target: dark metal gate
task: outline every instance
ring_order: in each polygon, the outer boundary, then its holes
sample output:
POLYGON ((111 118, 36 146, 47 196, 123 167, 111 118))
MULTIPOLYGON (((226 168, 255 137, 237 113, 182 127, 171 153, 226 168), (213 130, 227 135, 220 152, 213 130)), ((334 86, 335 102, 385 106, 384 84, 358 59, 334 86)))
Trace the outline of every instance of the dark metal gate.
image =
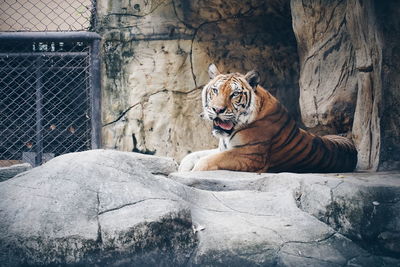
MULTIPOLYGON (((24 26, 20 21, 15 30, 12 25, 13 17, 6 15, 10 8, 15 7, 15 1, 5 0, 8 5, 0 4, 0 13, 4 10, 0 20, 3 24, 0 34, 0 167, 22 162, 27 162, 34 166, 39 165, 51 158, 66 153, 98 148, 101 144, 100 121, 100 74, 99 47, 100 37, 97 33, 88 31, 71 31, 82 23, 86 23, 87 30, 95 29, 94 2, 89 0, 91 14, 86 21, 80 17, 74 18, 61 12, 57 12, 59 25, 54 26, 51 22, 39 24, 50 14, 39 12, 30 16, 41 18, 37 27, 45 29, 54 28, 54 31, 15 31, 24 26), (70 21, 74 23, 73 28, 65 21, 70 21), (69 27, 67 31, 62 31, 63 27, 69 27)), ((64 7, 69 7, 68 3, 79 3, 83 2, 70 0, 60 4, 64 7)), ((33 1, 37 7, 39 1, 33 1)))

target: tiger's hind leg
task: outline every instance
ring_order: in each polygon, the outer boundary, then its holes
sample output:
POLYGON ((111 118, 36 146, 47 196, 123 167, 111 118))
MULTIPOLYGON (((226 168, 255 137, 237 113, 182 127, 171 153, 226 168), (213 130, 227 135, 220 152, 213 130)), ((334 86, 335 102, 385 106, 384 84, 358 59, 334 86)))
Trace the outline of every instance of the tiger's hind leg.
POLYGON ((178 169, 179 172, 191 171, 200 159, 210 155, 215 154, 219 152, 219 149, 214 149, 210 150, 206 150, 194 152, 189 154, 183 158, 180 165, 178 169))

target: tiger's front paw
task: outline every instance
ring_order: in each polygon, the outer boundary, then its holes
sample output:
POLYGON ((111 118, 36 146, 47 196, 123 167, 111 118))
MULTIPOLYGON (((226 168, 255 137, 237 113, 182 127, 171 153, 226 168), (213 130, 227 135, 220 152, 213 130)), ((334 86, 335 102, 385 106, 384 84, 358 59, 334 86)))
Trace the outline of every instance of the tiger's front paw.
POLYGON ((194 158, 190 155, 189 155, 182 159, 180 166, 179 164, 178 172, 186 172, 191 171, 194 167, 195 164, 198 159, 194 158))
POLYGON ((207 159, 208 158, 202 158, 197 162, 192 170, 193 171, 205 171, 218 170, 218 167, 207 159))

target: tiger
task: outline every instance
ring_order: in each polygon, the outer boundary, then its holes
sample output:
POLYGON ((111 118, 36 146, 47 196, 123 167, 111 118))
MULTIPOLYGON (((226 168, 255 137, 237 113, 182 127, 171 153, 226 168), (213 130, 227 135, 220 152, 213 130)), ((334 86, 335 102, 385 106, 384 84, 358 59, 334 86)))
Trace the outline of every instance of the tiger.
POLYGON ((220 139, 218 149, 207 150, 192 153, 183 158, 178 171, 202 171, 225 170, 262 173, 267 172, 295 172, 299 173, 314 172, 322 173, 343 172, 350 172, 355 169, 357 162, 357 151, 352 141, 344 136, 334 135, 319 136, 300 128, 284 106, 275 97, 259 84, 260 78, 258 71, 250 71, 245 74, 235 73, 221 74, 214 64, 210 64, 208 71, 210 80, 204 87, 201 93, 203 113, 204 118, 212 122, 212 134, 220 139))

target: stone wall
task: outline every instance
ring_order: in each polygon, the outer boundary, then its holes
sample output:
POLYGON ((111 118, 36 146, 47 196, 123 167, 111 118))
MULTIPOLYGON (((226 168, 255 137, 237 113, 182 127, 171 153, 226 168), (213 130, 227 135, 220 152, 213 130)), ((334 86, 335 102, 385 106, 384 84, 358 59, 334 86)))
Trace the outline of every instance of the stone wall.
POLYGON ((395 47, 399 45, 399 19, 397 13, 400 7, 396 1, 362 1, 358 0, 342 1, 319 1, 321 2, 291 0, 291 9, 293 20, 293 26, 298 44, 300 61, 300 100, 301 118, 306 127, 317 133, 346 133, 353 138, 358 150, 358 169, 363 170, 392 169, 400 168, 399 115, 399 105, 400 101, 398 75, 399 64, 397 60, 399 53, 395 47))
POLYGON ((381 124, 381 138, 380 169, 400 169, 400 77, 399 73, 400 67, 400 17, 398 12, 400 9, 400 1, 376 1, 376 6, 377 20, 381 22, 380 27, 381 34, 384 44, 382 51, 382 107, 380 112, 381 124))
POLYGON ((292 29, 291 22, 289 1, 270 0, 260 1, 222 1, 214 0, 192 1, 164 0, 142 1, 120 1, 100 0, 98 4, 100 31, 103 37, 102 49, 103 59, 103 143, 105 148, 113 148, 125 151, 136 151, 174 157, 179 160, 189 152, 217 146, 217 140, 211 136, 210 124, 200 118, 201 106, 200 93, 203 85, 208 82, 207 68, 210 63, 214 63, 224 72, 246 72, 255 68, 261 73, 263 85, 281 99, 295 117, 298 117, 298 61, 296 43, 292 29))

